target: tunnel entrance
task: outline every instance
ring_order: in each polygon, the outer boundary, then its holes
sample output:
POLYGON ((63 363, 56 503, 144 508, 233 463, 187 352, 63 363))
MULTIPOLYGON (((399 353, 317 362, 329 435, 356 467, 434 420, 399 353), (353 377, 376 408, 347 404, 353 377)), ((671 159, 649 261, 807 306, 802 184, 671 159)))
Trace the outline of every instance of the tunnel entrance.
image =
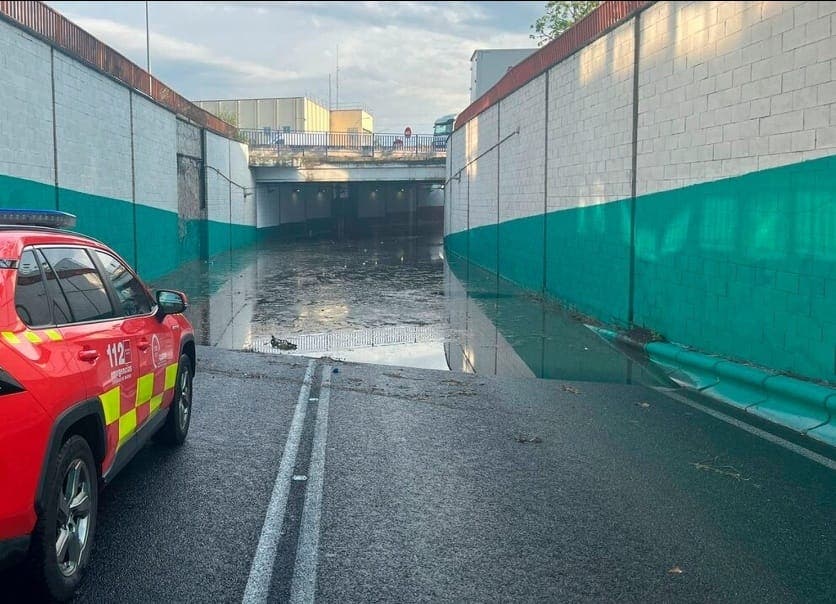
POLYGON ((268 239, 290 240, 326 238, 339 240, 386 236, 442 235, 443 230, 443 213, 444 193, 441 183, 405 181, 395 182, 368 181, 364 182, 334 183, 325 182, 305 183, 262 183, 257 186, 258 222, 260 233, 268 239))

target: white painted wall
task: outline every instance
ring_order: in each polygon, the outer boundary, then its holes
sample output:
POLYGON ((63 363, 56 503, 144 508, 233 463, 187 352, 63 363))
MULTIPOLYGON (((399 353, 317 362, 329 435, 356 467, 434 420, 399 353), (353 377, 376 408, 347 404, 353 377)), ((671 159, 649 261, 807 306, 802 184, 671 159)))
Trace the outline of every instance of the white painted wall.
POLYGON ((504 221, 542 213, 544 205, 545 134, 545 76, 541 75, 524 87, 514 92, 500 102, 500 139, 506 139, 500 146, 499 203, 500 220, 504 221))
POLYGON ((177 178, 177 120, 174 114, 138 94, 133 93, 133 133, 135 188, 136 203, 176 213, 178 209, 177 178))
POLYGON ((652 193, 833 154, 836 147, 836 2, 660 2, 643 12, 639 71, 638 194, 652 193))
POLYGON ((207 217, 210 221, 225 222, 230 220, 231 213, 230 204, 230 191, 232 187, 229 182, 230 177, 230 145, 228 140, 207 131, 205 144, 207 217))
MULTIPOLYGON (((830 155, 836 151, 836 2, 658 2, 641 13, 638 108, 637 195, 652 193, 830 155)), ((630 197, 633 69, 634 53, 632 19, 572 55, 549 70, 548 211, 610 202, 630 197)), ((499 102, 500 139, 520 130, 500 146, 499 207, 500 221, 536 215, 543 212, 543 186, 545 75, 541 75, 499 102)), ((489 193, 497 184, 490 167, 492 153, 469 166, 447 186, 446 233, 450 234, 496 221, 489 193), (470 187, 470 214, 467 209, 468 183, 470 187)), ((454 176, 482 150, 494 133, 495 105, 452 133, 447 169, 454 176)))
POLYGON ((462 128, 452 134, 448 143, 448 153, 447 162, 449 178, 445 190, 445 223, 447 227, 447 234, 463 231, 468 229, 467 202, 468 174, 464 170, 465 160, 465 148, 467 143, 466 130, 462 128))
POLYGON ((240 225, 255 226, 257 219, 257 210, 255 192, 255 182, 249 167, 249 149, 247 145, 236 141, 224 139, 228 141, 230 157, 230 177, 234 184, 231 189, 232 211, 232 223, 240 225))
POLYGON ((25 33, 0 20, 0 96, 0 174, 52 185, 54 181, 53 127, 50 47, 25 33))
POLYGON ((280 223, 279 186, 275 185, 262 184, 257 186, 256 193, 257 215, 257 228, 266 228, 278 226, 280 223))
POLYGON ((593 205, 626 198, 631 195, 633 65, 634 61, 633 24, 632 19, 609 34, 598 39, 552 69, 549 76, 549 142, 548 211, 593 205))
POLYGON ((497 211, 497 188, 496 184, 497 164, 498 106, 493 106, 466 124, 466 143, 464 147, 465 159, 469 164, 467 174, 470 181, 470 228, 496 223, 497 211))
MULTIPOLYGON (((56 52, 54 56, 55 114, 59 186, 89 194, 128 201, 132 201, 131 139, 129 90, 103 75, 82 65, 76 61, 56 52)), ((176 196, 176 183, 173 191, 176 196)))

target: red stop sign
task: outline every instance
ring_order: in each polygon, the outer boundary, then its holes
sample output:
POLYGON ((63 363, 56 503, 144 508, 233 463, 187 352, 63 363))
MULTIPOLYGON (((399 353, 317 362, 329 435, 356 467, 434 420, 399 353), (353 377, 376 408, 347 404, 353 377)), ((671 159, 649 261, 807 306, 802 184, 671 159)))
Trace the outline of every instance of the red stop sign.
POLYGON ((411 137, 412 133, 412 131, 411 127, 407 126, 404 131, 404 136, 407 138, 411 137))

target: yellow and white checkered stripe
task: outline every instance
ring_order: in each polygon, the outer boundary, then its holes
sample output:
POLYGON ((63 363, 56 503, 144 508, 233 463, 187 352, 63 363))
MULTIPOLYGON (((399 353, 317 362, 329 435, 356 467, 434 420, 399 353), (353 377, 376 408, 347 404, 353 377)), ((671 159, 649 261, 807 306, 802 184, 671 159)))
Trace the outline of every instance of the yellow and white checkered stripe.
POLYGON ((62 334, 56 329, 46 329, 42 330, 27 330, 17 333, 8 331, 4 331, 0 333, 5 341, 12 345, 18 345, 22 343, 27 342, 34 344, 39 344, 45 342, 54 342, 63 340, 62 334))
POLYGON ((100 395, 106 424, 109 434, 118 421, 118 438, 117 447, 121 447, 136 431, 139 417, 143 417, 143 423, 152 417, 161 407, 165 393, 173 389, 176 383, 178 362, 165 367, 163 387, 159 392, 154 393, 155 377, 154 373, 149 373, 142 376, 136 381, 136 395, 133 407, 125 413, 121 413, 121 387, 117 386, 100 395), (148 405, 146 414, 143 405, 148 405))

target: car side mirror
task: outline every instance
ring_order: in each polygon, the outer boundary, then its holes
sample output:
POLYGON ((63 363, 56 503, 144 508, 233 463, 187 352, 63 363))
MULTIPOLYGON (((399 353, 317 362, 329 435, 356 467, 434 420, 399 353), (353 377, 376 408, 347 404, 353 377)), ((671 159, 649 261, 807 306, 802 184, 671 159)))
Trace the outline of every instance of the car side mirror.
POLYGON ((162 317, 166 315, 182 313, 188 308, 188 300, 185 294, 181 292, 170 290, 157 290, 156 297, 158 308, 158 316, 162 317))

